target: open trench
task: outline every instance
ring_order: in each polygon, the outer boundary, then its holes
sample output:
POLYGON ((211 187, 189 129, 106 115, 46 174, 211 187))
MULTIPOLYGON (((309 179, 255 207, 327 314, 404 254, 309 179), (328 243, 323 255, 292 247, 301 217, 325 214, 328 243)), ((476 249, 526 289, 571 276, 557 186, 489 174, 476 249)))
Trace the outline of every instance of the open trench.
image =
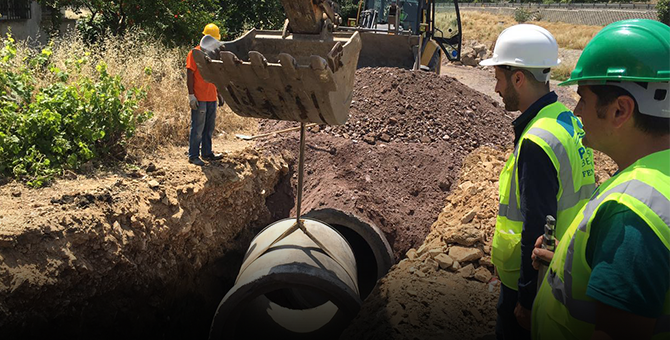
POLYGON ((257 234, 242 262, 237 284, 229 290, 215 314, 210 335, 214 338, 281 337, 301 339, 336 339, 358 312, 361 304, 392 265, 402 258, 407 250, 422 243, 443 205, 461 161, 446 148, 419 145, 393 144, 381 147, 310 133, 305 168, 306 179, 303 196, 304 218, 326 223, 325 229, 333 228, 335 232, 328 234, 311 224, 309 229, 326 247, 322 248, 306 240, 300 229, 291 234, 294 238, 275 246, 263 256, 265 246, 280 234, 267 231, 277 224, 284 223, 283 231, 292 224, 295 214, 296 172, 295 136, 279 137, 258 146, 269 154, 282 153, 289 163, 289 172, 280 180, 266 204, 275 222, 257 234), (345 275, 336 275, 343 266, 332 257, 353 256, 354 284, 347 287, 345 275), (251 278, 255 269, 266 274, 251 278), (295 263, 306 263, 308 268, 296 267, 295 263), (338 247, 336 238, 347 245, 338 247), (305 254, 309 257, 315 261, 304 261, 305 254), (333 254, 326 254, 323 248, 328 248, 333 254), (258 265, 245 271, 247 265, 258 265), (297 249, 300 255, 290 254, 297 249), (407 157, 413 162, 403 162, 407 157))
MULTIPOLYGON (((0 328, 8 338, 39 338, 55 334, 77 338, 115 338, 126 336, 166 339, 181 338, 207 338, 218 304, 233 286, 245 256, 254 239, 266 226, 295 214, 295 156, 285 152, 282 156, 272 155, 276 147, 289 149, 295 138, 273 140, 275 146, 263 145, 271 156, 261 156, 254 151, 232 156, 215 166, 194 184, 165 170, 147 174, 144 180, 124 177, 94 186, 85 191, 72 192, 49 198, 44 217, 20 222, 31 227, 16 235, 3 235, 0 250, 3 262, 0 271, 0 310, 5 316, 0 322, 0 328), (151 178, 161 184, 152 189, 151 178)), ((372 146, 355 144, 341 138, 325 138, 310 133, 304 196, 305 217, 327 223, 350 247, 354 261, 357 295, 345 313, 335 319, 321 338, 335 338, 346 326, 377 282, 407 250, 420 244, 443 203, 447 187, 438 183, 455 181, 440 168, 448 169, 451 159, 445 155, 425 156, 425 148, 417 147, 413 150, 396 150, 397 146, 390 146, 388 153, 372 157, 367 152, 372 146), (381 173, 366 173, 351 178, 351 168, 368 168, 381 160, 408 155, 423 159, 407 166, 388 165, 381 173), (419 182, 399 180, 420 169, 426 170, 425 177, 415 176, 420 181, 433 177, 434 182, 422 187, 419 182), (323 158, 348 164, 334 171, 319 170, 323 158), (370 176, 386 177, 389 170, 397 174, 398 180, 389 178, 375 185, 370 176), (408 200, 405 208, 397 206, 396 199, 408 200)), ((250 291, 244 298, 260 295, 287 309, 312 311, 340 293, 337 288, 318 289, 332 277, 297 290, 300 285, 282 286, 273 280, 269 291, 250 291)), ((235 338, 279 334, 276 329, 259 327, 258 311, 245 310, 249 302, 234 308, 241 316, 222 338, 235 338)))

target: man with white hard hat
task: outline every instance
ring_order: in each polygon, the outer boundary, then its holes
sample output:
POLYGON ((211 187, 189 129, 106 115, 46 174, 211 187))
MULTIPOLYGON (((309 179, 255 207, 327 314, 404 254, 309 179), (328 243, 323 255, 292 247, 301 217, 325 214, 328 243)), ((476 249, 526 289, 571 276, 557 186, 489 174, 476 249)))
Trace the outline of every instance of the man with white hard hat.
POLYGON ((530 312, 537 290, 538 271, 533 268, 531 257, 536 239, 544 233, 544 227, 548 214, 556 220, 555 238, 560 239, 570 222, 585 203, 595 187, 592 151, 582 145, 583 130, 581 123, 566 106, 559 102, 557 96, 549 87, 550 69, 560 64, 556 39, 545 29, 536 25, 520 24, 505 29, 498 37, 492 58, 482 61, 479 65, 495 67, 496 86, 495 91, 502 97, 506 110, 522 112, 513 123, 514 135, 514 149, 501 172, 499 182, 499 209, 492 245, 492 261, 502 285, 497 309, 496 335, 498 339, 530 339, 530 312))

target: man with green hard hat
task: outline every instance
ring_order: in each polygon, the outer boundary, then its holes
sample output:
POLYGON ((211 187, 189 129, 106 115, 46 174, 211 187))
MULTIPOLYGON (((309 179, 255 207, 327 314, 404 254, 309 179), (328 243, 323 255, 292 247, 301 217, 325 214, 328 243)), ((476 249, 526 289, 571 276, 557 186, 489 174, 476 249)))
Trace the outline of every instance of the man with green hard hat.
POLYGON ((539 260, 553 258, 532 309, 532 337, 536 339, 670 339, 670 26, 651 20, 635 19, 616 22, 603 28, 584 49, 569 80, 559 85, 578 85, 579 101, 574 113, 582 118, 585 133, 584 144, 610 156, 619 165, 619 171, 598 188, 570 225, 560 241, 554 255, 540 248, 538 242, 533 253, 534 265, 539 260))

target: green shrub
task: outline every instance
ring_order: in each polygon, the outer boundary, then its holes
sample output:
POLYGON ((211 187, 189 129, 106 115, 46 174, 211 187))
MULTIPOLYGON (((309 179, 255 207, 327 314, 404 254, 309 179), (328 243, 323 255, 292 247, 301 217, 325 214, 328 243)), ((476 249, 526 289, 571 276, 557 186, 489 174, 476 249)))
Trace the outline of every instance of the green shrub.
POLYGON ((670 25, 670 1, 668 0, 659 0, 656 5, 657 10, 658 14, 658 20, 663 23, 667 25, 670 25))
POLYGON ((529 21, 531 18, 531 13, 527 10, 523 8, 519 7, 521 8, 517 8, 514 12, 514 19, 519 23, 523 23, 529 21))
POLYGON ((137 113, 138 102, 146 95, 145 89, 134 87, 126 89, 119 76, 110 75, 104 62, 96 64, 97 75, 93 78, 80 74, 81 67, 88 62, 88 54, 76 60, 66 60, 66 69, 59 69, 50 62, 51 48, 47 47, 38 54, 29 58, 17 58, 17 49, 14 39, 8 34, 0 54, 0 173, 5 176, 23 180, 30 186, 37 187, 43 186, 64 169, 77 169, 83 164, 94 159, 104 157, 118 157, 123 155, 125 142, 134 133, 136 125, 151 117, 151 112, 137 113), (37 75, 48 71, 52 78, 51 83, 41 88, 36 87, 37 75))

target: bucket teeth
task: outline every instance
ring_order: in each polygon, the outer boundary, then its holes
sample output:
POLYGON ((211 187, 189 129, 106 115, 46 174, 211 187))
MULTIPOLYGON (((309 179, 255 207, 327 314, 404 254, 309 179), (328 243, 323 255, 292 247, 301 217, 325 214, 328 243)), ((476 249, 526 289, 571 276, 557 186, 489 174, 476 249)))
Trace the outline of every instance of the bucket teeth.
MULTIPOLYGON (((193 54, 199 70, 205 80, 215 85, 233 111, 240 116, 336 125, 346 123, 353 90, 354 75, 361 46, 359 33, 334 33, 331 39, 321 40, 310 37, 290 36, 283 40, 281 31, 260 31, 252 30, 240 39, 218 46, 220 61, 206 57, 216 55, 207 51, 193 50, 193 54)), ((210 42, 209 46, 216 46, 210 42)))
POLYGON ((341 42, 337 42, 339 43, 336 43, 328 54, 327 59, 328 57, 328 64, 331 69, 334 72, 338 72, 339 68, 343 66, 341 59, 342 59, 343 49, 341 42))
POLYGON ((241 66, 242 62, 234 53, 227 51, 222 51, 220 54, 220 59, 225 62, 229 60, 231 65, 232 65, 236 64, 241 66))
POLYGON ((283 70, 287 78, 294 81, 300 80, 299 74, 297 70, 297 63, 294 57, 289 54, 284 53, 280 53, 278 57, 283 70))
POLYGON ((310 66, 314 73, 318 78, 319 82, 323 89, 330 91, 335 91, 337 86, 334 82, 332 69, 330 69, 326 60, 318 56, 312 55, 310 58, 310 66))
POLYGON ((268 69, 268 62, 266 58, 260 53, 256 51, 250 51, 248 54, 252 69, 258 78, 265 80, 269 79, 270 77, 268 69))

